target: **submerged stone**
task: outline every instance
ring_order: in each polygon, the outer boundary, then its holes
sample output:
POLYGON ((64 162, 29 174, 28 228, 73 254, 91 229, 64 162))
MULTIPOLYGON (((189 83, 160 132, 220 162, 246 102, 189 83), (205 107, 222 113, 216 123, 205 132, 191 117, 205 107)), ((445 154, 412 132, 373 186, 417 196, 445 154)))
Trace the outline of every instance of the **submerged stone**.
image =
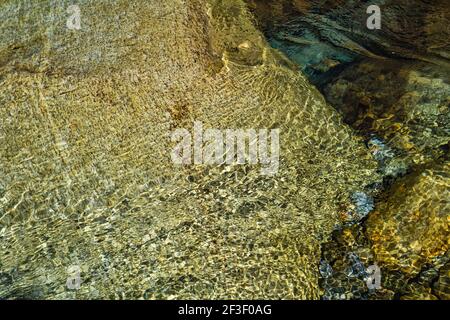
POLYGON ((376 209, 369 217, 367 223, 367 234, 372 246, 377 262, 391 270, 399 270, 414 278, 426 263, 432 265, 434 259, 446 253, 450 245, 449 216, 449 164, 445 161, 440 161, 436 164, 427 167, 400 180, 392 186, 386 201, 379 204, 376 209))

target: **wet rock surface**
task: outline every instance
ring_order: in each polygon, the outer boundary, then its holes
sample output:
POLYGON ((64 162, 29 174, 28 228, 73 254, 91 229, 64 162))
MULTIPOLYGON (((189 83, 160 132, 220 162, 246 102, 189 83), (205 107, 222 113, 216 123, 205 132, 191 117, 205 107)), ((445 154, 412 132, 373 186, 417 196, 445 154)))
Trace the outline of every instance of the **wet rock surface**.
POLYGON ((413 59, 430 62, 444 66, 449 66, 448 58, 450 49, 447 41, 450 31, 447 23, 450 13, 447 2, 443 0, 417 0, 413 1, 405 0, 384 0, 367 2, 352 0, 331 1, 311 0, 268 0, 248 0, 250 6, 259 18, 260 24, 267 31, 281 30, 277 27, 286 25, 290 26, 294 23, 300 23, 304 28, 320 37, 337 48, 344 49, 348 52, 353 52, 368 57, 376 56, 380 58, 393 57, 413 59), (367 30, 367 9, 369 5, 378 5, 382 12, 382 27, 378 30, 367 30))
POLYGON ((377 261, 391 270, 399 270, 413 277, 427 264, 432 264, 433 259, 443 255, 448 251, 450 242, 449 217, 448 213, 450 209, 448 200, 450 196, 449 171, 449 162, 435 164, 428 168, 413 173, 395 183, 388 192, 388 198, 380 202, 376 210, 369 217, 366 225, 368 237, 377 261))
POLYGON ((450 75, 448 71, 438 66, 427 64, 392 60, 381 62, 374 60, 365 60, 347 68, 323 88, 325 96, 330 103, 343 113, 344 121, 360 132, 375 135, 386 141, 396 155, 397 161, 401 158, 405 165, 424 164, 446 154, 450 133, 450 115, 449 111, 450 99, 450 75))

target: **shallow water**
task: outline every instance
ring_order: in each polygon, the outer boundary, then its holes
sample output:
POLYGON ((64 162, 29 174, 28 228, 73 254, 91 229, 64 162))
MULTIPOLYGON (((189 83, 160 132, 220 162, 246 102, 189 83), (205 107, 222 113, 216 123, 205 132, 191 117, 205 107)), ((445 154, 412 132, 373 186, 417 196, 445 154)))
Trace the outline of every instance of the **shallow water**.
MULTIPOLYGON (((352 58, 323 44, 299 50, 272 39, 273 45, 292 50, 291 61, 270 47, 242 0, 183 3, 173 0, 162 3, 139 1, 132 5, 125 1, 82 1, 82 28, 78 31, 66 30, 66 6, 46 0, 34 5, 7 0, 0 5, 0 17, 4 17, 0 39, 0 157, 0 297, 7 299, 87 299, 100 298, 123 299, 202 299, 214 298, 317 299, 322 297, 320 263, 324 256, 321 245, 331 239, 333 230, 340 229, 348 217, 367 214, 369 194, 381 180, 376 159, 358 134, 342 122, 342 117, 323 97, 292 61, 300 64, 313 81, 320 80, 313 70, 321 53, 345 63, 352 58), (174 144, 169 135, 176 129, 185 128, 191 132, 195 120, 213 129, 280 129, 280 169, 274 177, 261 175, 261 165, 174 165, 170 157, 174 144)), ((308 40, 318 41, 307 33, 308 40)), ((360 267, 353 255, 352 263, 360 267)))

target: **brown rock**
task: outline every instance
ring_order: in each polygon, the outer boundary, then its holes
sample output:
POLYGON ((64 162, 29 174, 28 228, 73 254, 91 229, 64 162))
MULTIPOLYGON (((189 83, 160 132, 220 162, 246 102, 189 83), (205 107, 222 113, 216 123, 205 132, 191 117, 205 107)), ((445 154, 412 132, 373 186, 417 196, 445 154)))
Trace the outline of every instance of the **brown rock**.
POLYGON ((418 273, 425 264, 432 264, 433 259, 444 254, 448 250, 450 243, 449 225, 450 221, 449 192, 449 162, 442 162, 410 175, 394 184, 388 192, 387 199, 379 204, 375 211, 369 217, 367 224, 367 235, 372 244, 373 253, 378 264, 391 270, 399 270, 413 277, 418 273))

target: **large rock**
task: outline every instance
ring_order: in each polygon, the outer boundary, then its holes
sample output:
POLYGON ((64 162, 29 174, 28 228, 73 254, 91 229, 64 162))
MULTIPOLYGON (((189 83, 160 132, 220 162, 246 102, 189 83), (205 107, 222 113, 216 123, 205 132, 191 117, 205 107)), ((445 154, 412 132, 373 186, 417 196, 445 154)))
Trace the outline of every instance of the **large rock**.
POLYGON ((447 152, 447 148, 450 137, 450 114, 449 110, 450 98, 450 70, 430 64, 392 60, 382 62, 370 58, 347 68, 327 84, 324 90, 324 94, 329 102, 344 115, 344 121, 362 133, 374 134, 389 143, 389 147, 397 151, 397 157, 402 159, 406 164, 422 164, 432 161, 447 152))
POLYGON ((367 234, 372 246, 376 261, 382 266, 390 270, 398 270, 413 278, 427 265, 433 265, 434 260, 442 256, 448 251, 450 243, 449 216, 450 209, 448 200, 450 195, 449 162, 439 161, 440 162, 408 176, 394 184, 388 194, 386 201, 381 202, 374 212, 370 215, 367 224, 367 234))
POLYGON ((447 0, 414 0, 377 0, 368 2, 353 0, 325 1, 321 0, 247 0, 260 18, 264 27, 275 26, 293 22, 293 19, 297 19, 297 23, 302 21, 307 23, 306 27, 321 35, 322 39, 330 40, 335 45, 370 57, 387 55, 397 57, 405 57, 434 63, 443 66, 450 66, 448 59, 450 50, 448 42, 450 31, 447 22, 450 16, 450 12, 447 0), (381 10, 381 30, 368 30, 367 25, 367 20, 370 16, 367 12, 369 5, 378 5, 381 10))
POLYGON ((448 44, 448 30, 445 19, 450 13, 444 1, 393 1, 379 1, 382 14, 382 28, 378 30, 367 30, 366 25, 368 3, 350 0, 340 1, 291 0, 281 1, 269 1, 249 0, 251 5, 272 45, 284 52, 294 61, 298 63, 314 84, 318 85, 328 102, 343 114, 345 122, 366 136, 376 135, 396 151, 397 159, 385 172, 393 176, 412 164, 422 164, 434 160, 448 150, 450 115, 449 111, 450 99, 450 61, 446 55, 448 44))
POLYGON ((290 63, 267 45, 242 1, 121 1, 78 1, 81 12, 81 30, 68 30, 66 25, 68 1, 31 3, 3 0, 0 7, 0 223, 0 298, 319 298, 318 266, 321 241, 326 239, 338 220, 339 210, 352 193, 377 180, 374 163, 361 143, 324 99, 290 63), (169 133, 176 128, 192 128, 193 121, 202 121, 205 128, 280 128, 280 169, 274 177, 261 175, 258 165, 228 166, 174 166, 169 155, 174 146, 169 133), (66 288, 69 266, 80 266, 82 283, 79 291, 66 288))

